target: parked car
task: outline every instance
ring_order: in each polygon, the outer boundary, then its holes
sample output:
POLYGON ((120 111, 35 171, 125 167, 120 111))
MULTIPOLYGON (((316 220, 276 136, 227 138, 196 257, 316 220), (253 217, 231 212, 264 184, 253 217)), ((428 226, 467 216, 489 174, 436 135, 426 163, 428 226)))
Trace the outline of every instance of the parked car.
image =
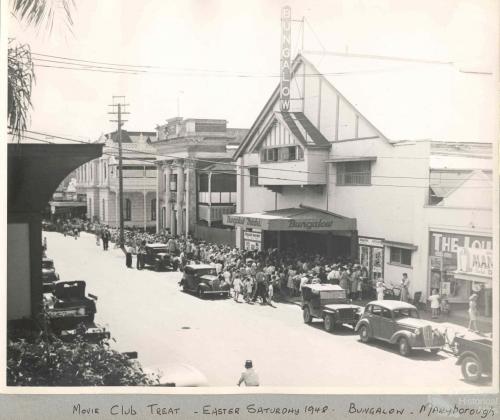
POLYGON ((361 341, 365 343, 372 339, 376 339, 399 345, 399 353, 404 356, 409 356, 412 350, 423 349, 429 350, 433 353, 436 353, 442 349, 445 343, 445 336, 437 329, 437 325, 429 321, 420 319, 419 313, 416 307, 406 302, 391 300, 387 301, 372 301, 366 305, 364 312, 355 329, 359 333, 361 341))
POLYGON ((54 287, 55 282, 56 282, 60 279, 59 275, 55 271, 54 261, 52 259, 43 257, 42 260, 42 275, 43 293, 52 292, 54 287))
POLYGON ((145 247, 146 254, 144 256, 144 264, 153 267, 156 271, 165 270, 170 270, 177 271, 180 262, 178 257, 170 253, 168 249, 166 244, 155 243, 151 244, 147 244, 145 247))
POLYGON ((60 281, 55 283, 53 293, 44 293, 44 301, 48 317, 52 328, 56 330, 63 330, 76 329, 81 323, 88 324, 93 323, 96 311, 96 304, 97 296, 91 294, 85 295, 86 282, 82 280, 74 281, 60 281))
POLYGON ((325 331, 332 332, 336 325, 349 324, 355 327, 361 315, 363 308, 358 305, 351 304, 351 300, 347 298, 346 291, 337 285, 323 284, 308 284, 302 287, 302 302, 303 318, 304 322, 308 324, 312 322, 314 318, 319 318, 323 320, 325 331))
POLYGON ((191 264, 185 266, 183 276, 179 284, 182 286, 183 291, 187 291, 195 293, 201 298, 202 298, 208 295, 217 295, 225 297, 229 297, 230 289, 230 285, 225 283, 221 283, 217 276, 215 268, 206 264, 191 264))
POLYGON ((492 338, 478 336, 466 337, 460 337, 458 336, 454 338, 458 349, 458 358, 456 364, 461 366, 462 375, 467 382, 476 382, 480 380, 483 375, 490 376, 492 375, 492 338))
POLYGON ((42 230, 47 231, 56 231, 57 229, 56 225, 52 222, 51 221, 43 220, 42 223, 42 230))

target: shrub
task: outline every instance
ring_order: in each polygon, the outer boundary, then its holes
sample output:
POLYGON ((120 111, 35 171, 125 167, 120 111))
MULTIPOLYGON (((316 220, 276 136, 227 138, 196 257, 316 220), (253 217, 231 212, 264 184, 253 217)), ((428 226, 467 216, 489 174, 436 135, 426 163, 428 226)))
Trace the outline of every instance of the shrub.
POLYGON ((109 386, 154 385, 158 383, 158 378, 144 373, 138 362, 131 360, 126 356, 110 348, 109 341, 104 340, 97 344, 87 343, 81 335, 71 342, 64 342, 52 335, 48 335, 42 332, 36 339, 9 339, 7 349, 7 386, 109 386))

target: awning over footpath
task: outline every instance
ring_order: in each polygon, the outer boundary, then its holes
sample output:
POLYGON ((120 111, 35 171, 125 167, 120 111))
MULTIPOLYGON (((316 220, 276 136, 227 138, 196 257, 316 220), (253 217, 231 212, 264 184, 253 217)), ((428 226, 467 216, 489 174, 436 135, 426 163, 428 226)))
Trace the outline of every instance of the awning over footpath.
POLYGON ((229 214, 223 216, 223 222, 225 225, 265 230, 274 231, 352 231, 357 230, 356 219, 346 217, 323 210, 301 205, 299 208, 290 208, 271 211, 266 211, 261 213, 229 214))

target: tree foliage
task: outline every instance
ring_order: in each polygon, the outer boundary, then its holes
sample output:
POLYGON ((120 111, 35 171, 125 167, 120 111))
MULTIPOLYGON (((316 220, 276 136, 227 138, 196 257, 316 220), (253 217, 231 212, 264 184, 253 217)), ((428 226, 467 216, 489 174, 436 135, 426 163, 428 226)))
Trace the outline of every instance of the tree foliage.
POLYGON ((10 41, 8 51, 8 124, 12 133, 19 139, 24 131, 27 127, 29 120, 29 111, 32 106, 31 99, 32 88, 35 78, 33 64, 30 49, 28 45, 22 45, 14 46, 12 41, 10 41))
POLYGON ((74 0, 11 0, 11 13, 21 22, 38 29, 43 27, 49 32, 51 32, 56 16, 62 11, 64 22, 69 30, 73 24, 72 15, 75 4, 74 0))
POLYGON ((126 356, 110 348, 108 339, 96 344, 86 342, 81 335, 73 342, 64 342, 54 336, 42 333, 34 339, 9 339, 7 350, 7 386, 122 386, 153 385, 158 384, 158 377, 143 372, 139 364, 126 356))

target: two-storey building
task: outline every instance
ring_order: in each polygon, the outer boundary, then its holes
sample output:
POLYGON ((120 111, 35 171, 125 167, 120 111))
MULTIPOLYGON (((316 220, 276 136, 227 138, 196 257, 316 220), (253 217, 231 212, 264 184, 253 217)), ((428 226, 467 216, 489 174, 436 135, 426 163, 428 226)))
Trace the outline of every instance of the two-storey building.
POLYGON ((367 270, 371 279, 384 278, 387 283, 399 285, 403 272, 410 277, 410 294, 421 292, 424 300, 435 287, 456 303, 466 303, 472 290, 482 290, 484 311, 488 312, 493 276, 492 249, 492 145, 494 138, 495 85, 492 74, 463 71, 452 64, 409 62, 323 54, 304 53, 296 58, 292 67, 290 110, 281 111, 278 86, 260 113, 234 156, 238 169, 236 214, 224 217, 224 224, 236 227, 236 242, 239 247, 285 248, 292 247, 326 254, 332 257, 346 256, 362 264, 367 270))
MULTIPOLYGON (((130 132, 122 129, 122 142, 123 194, 123 203, 124 223, 126 227, 153 228, 156 223, 156 180, 155 149, 152 145, 156 132, 130 132)), ((103 156, 85 164, 77 170, 77 192, 86 195, 87 207, 87 217, 91 220, 95 220, 107 225, 115 227, 119 225, 118 133, 114 132, 100 137, 98 143, 104 143, 103 156)))
POLYGON ((234 234, 220 229, 223 215, 236 212, 236 170, 231 158, 248 130, 227 127, 227 121, 218 119, 193 119, 171 118, 165 124, 157 127, 157 137, 154 145, 157 155, 158 174, 157 187, 157 206, 160 216, 157 221, 157 231, 165 230, 177 235, 191 234, 202 239, 218 240, 222 242, 234 242, 234 234))

